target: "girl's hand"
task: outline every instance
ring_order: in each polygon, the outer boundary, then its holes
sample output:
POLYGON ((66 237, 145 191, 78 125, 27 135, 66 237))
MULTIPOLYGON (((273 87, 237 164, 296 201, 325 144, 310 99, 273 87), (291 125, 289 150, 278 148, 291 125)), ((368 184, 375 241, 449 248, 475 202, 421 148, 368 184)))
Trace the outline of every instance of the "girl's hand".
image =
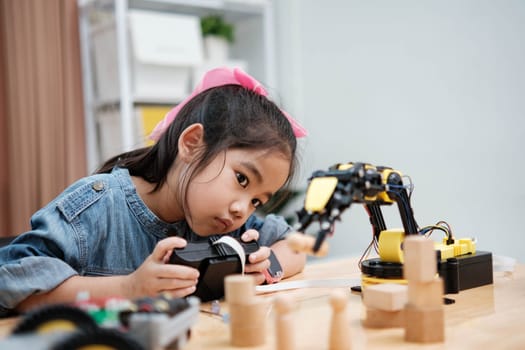
MULTIPOLYGON (((262 246, 255 252, 249 255, 248 260, 249 263, 245 265, 245 273, 251 274, 255 279, 257 286, 265 282, 265 277, 263 273, 265 271, 270 267, 270 262, 268 259, 270 255, 270 247, 262 246)), ((259 234, 257 230, 250 229, 245 232, 241 237, 242 242, 247 242, 259 239, 259 234)))
POLYGON ((154 296, 162 292, 166 292, 171 293, 173 297, 184 297, 194 292, 198 281, 199 274, 198 270, 188 266, 172 264, 167 263, 174 248, 181 248, 186 246, 186 241, 179 237, 169 237, 158 242, 153 252, 142 264, 136 271, 127 276, 127 289, 130 293, 132 298, 147 296, 154 296))

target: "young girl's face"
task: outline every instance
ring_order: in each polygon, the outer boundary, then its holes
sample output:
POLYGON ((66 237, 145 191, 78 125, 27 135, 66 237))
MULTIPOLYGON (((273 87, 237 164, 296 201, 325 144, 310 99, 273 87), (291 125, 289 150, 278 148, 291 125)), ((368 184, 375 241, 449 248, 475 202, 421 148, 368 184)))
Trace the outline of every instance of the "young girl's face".
POLYGON ((231 149, 219 155, 200 173, 191 181, 188 187, 187 202, 189 213, 185 213, 186 219, 194 232, 201 236, 207 236, 220 233, 226 233, 238 229, 258 207, 266 203, 276 191, 283 186, 289 175, 290 161, 281 152, 270 152, 263 150, 253 150, 231 149))

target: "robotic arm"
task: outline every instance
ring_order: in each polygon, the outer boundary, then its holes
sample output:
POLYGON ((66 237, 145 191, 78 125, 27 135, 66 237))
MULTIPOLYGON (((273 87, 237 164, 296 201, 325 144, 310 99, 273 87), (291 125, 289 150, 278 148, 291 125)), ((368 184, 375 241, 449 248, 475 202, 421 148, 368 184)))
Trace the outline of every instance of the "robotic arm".
POLYGON ((375 166, 365 163, 346 163, 333 165, 326 171, 316 171, 310 176, 303 208, 298 213, 298 222, 294 228, 299 232, 289 236, 288 243, 292 249, 320 256, 327 252, 326 238, 333 233, 335 221, 341 220, 341 213, 354 203, 363 204, 368 212, 373 230, 373 243, 377 244, 379 258, 373 258, 360 262, 363 285, 367 284, 389 282, 402 283, 403 273, 402 239, 406 235, 418 234, 428 236, 436 229, 446 232, 442 245, 435 242, 439 275, 445 280, 445 293, 456 293, 461 290, 492 283, 492 255, 488 252, 476 251, 474 239, 455 239, 448 224, 442 220, 437 224, 420 228, 416 222, 410 202, 411 187, 403 184, 401 172, 388 167, 375 166), (398 206, 403 228, 387 230, 380 206, 394 204, 398 206), (319 222, 320 228, 315 237, 303 233, 313 222, 319 222))
POLYGON ((419 230, 411 208, 409 193, 402 181, 402 174, 398 171, 388 167, 378 167, 365 163, 347 163, 333 165, 328 171, 315 171, 309 179, 304 206, 298 213, 298 223, 295 228, 298 231, 303 232, 315 221, 319 222, 320 229, 312 249, 314 253, 318 251, 328 235, 333 233, 334 223, 340 219, 342 213, 353 203, 359 203, 364 204, 370 217, 375 239, 379 239, 379 234, 387 228, 379 206, 397 203, 405 234, 417 234, 419 230))

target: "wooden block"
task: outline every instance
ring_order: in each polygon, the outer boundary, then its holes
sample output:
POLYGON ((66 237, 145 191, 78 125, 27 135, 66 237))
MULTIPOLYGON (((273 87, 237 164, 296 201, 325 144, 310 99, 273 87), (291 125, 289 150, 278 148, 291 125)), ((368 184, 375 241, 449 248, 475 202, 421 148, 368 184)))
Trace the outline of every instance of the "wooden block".
POLYGON ((445 337, 444 312, 443 305, 436 307, 417 308, 411 304, 407 304, 405 311, 405 317, 406 321, 405 328, 405 341, 409 342, 428 343, 443 342, 445 337))
POLYGON ((417 308, 434 307, 438 307, 443 305, 443 301, 444 287, 442 278, 438 277, 433 280, 429 282, 423 282, 409 281, 408 286, 408 302, 412 305, 417 308))
POLYGON ((288 295, 280 295, 274 300, 275 318, 276 346, 276 350, 295 350, 296 348, 294 324, 293 314, 293 310, 295 307, 295 301, 288 295))
POLYGON ((230 334, 230 343, 234 346, 258 346, 265 344, 266 332, 267 315, 269 308, 268 301, 262 298, 255 297, 255 281, 252 276, 244 275, 230 275, 225 277, 225 298, 228 304, 230 318, 229 322, 230 334))
POLYGON ((388 311, 371 308, 366 308, 366 318, 362 321, 362 325, 367 328, 393 328, 404 327, 405 323, 405 310, 392 311, 388 311))
POLYGON ((253 276, 247 275, 236 274, 226 276, 224 280, 225 282, 225 299, 228 304, 241 303, 239 304, 247 303, 251 303, 255 296, 255 281, 253 276))
MULTIPOLYGON (((263 298, 258 298, 250 303, 244 304, 239 304, 227 305, 230 307, 228 308, 230 315, 230 324, 233 326, 242 326, 242 324, 251 324, 258 323, 261 314, 265 315, 265 313, 269 311, 269 302, 263 298), (234 314, 242 316, 238 318, 232 316, 234 314)), ((266 318, 266 316, 262 317, 262 318, 266 318)))
POLYGON ((364 305, 371 308, 388 311, 398 311, 403 309, 407 301, 407 285, 391 283, 381 283, 379 284, 367 286, 362 292, 364 305))
POLYGON ((340 290, 335 290, 330 297, 330 302, 332 310, 332 315, 330 327, 329 350, 351 350, 350 320, 347 309, 348 299, 348 294, 340 290))
POLYGON ((437 271, 437 257, 433 240, 419 235, 409 235, 405 237, 403 244, 403 252, 404 256, 403 271, 404 278, 410 281, 427 282, 431 281, 435 278, 437 271))
POLYGON ((243 347, 264 345, 266 338, 266 331, 267 317, 269 309, 269 302, 262 298, 255 298, 251 303, 241 304, 228 304, 230 316, 229 322, 230 334, 230 345, 243 347))

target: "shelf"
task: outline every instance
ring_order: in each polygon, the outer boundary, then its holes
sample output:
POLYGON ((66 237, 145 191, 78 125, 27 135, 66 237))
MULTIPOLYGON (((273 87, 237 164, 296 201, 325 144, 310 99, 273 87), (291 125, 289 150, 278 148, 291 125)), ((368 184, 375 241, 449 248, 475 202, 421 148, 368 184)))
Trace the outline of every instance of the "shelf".
MULTIPOLYGON (((130 10, 144 10, 155 11, 162 15, 170 14, 189 15, 201 17, 213 14, 221 15, 235 26, 235 41, 230 50, 231 59, 246 63, 250 74, 267 86, 276 88, 275 46, 274 42, 272 1, 267 0, 102 0, 78 0, 79 8, 82 53, 87 146, 88 152, 88 170, 94 170, 104 159, 101 155, 108 153, 101 149, 102 145, 100 132, 101 126, 98 114, 108 110, 118 113, 118 134, 121 145, 119 152, 127 151, 137 147, 136 131, 138 127, 134 112, 135 107, 139 105, 155 105, 174 106, 184 98, 173 94, 163 94, 169 96, 161 96, 157 93, 147 93, 141 96, 134 94, 136 67, 132 61, 133 54, 129 29, 130 24, 128 16, 130 10), (111 30, 111 36, 115 41, 114 45, 101 45, 106 49, 95 54, 95 37, 106 34, 111 30), (95 57, 106 50, 114 62, 100 73, 101 63, 96 66, 95 57), (106 95, 101 92, 101 83, 96 80, 109 75, 116 85, 104 90, 111 92, 106 95)), ((158 82, 157 75, 152 75, 150 81, 158 82)), ((191 79, 190 86, 194 83, 191 79)))
MULTIPOLYGON (((133 105, 167 105, 174 106, 182 101, 175 101, 172 99, 161 99, 163 98, 155 99, 150 98, 146 99, 136 98, 132 98, 133 105)), ((114 100, 109 100, 99 101, 94 104, 93 108, 96 110, 101 110, 111 108, 118 108, 120 104, 120 100, 116 99, 112 99, 114 100)))
MULTIPOLYGON (((271 1, 248 0, 238 1, 204 0, 187 1, 181 0, 128 0, 128 8, 155 11, 166 13, 175 13, 193 15, 201 17, 212 14, 219 14, 225 16, 226 20, 235 22, 250 17, 263 15, 271 5, 271 1)), ((80 11, 87 11, 93 13, 93 11, 106 12, 113 12, 113 6, 112 1, 104 0, 88 0, 86 1, 79 1, 80 11)))
POLYGON ((242 1, 201 0, 190 1, 166 0, 129 0, 129 4, 131 8, 145 9, 159 11, 174 11, 181 13, 201 16, 211 13, 219 13, 232 17, 246 15, 261 15, 270 4, 269 1, 253 1, 248 0, 242 1))

